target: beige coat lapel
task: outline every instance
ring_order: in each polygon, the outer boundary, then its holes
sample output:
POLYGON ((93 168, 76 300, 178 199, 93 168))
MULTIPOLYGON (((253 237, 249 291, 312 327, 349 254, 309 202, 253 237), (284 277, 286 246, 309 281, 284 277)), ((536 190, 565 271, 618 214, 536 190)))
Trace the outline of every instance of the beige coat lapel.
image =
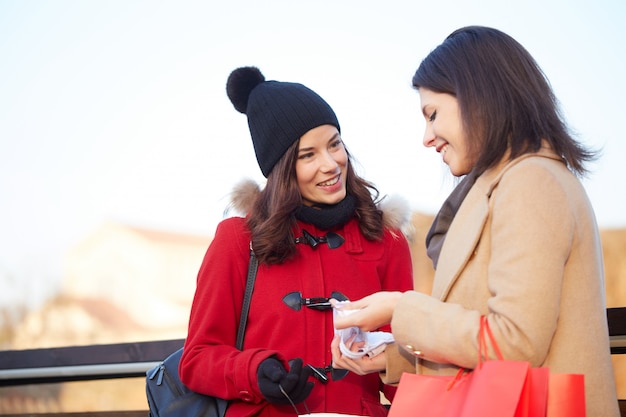
POLYGON ((439 259, 432 290, 432 296, 444 300, 449 290, 470 258, 479 239, 489 212, 488 201, 489 183, 483 174, 477 180, 468 193, 453 220, 446 236, 439 259))
POLYGON ((511 161, 502 163, 498 166, 487 171, 477 178, 475 183, 466 196, 451 224, 441 251, 433 284, 432 296, 445 301, 450 289, 463 270, 466 264, 470 260, 479 241, 489 214, 489 201, 492 192, 508 169, 527 157, 540 156, 560 160, 560 158, 545 145, 537 153, 525 154, 511 161))

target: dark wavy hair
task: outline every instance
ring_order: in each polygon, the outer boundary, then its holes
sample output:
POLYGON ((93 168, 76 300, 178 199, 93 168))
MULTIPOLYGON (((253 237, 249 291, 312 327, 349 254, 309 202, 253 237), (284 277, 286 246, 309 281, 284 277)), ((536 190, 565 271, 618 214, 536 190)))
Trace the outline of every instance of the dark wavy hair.
POLYGON ((413 86, 455 96, 458 101, 464 131, 467 136, 470 154, 476 158, 474 169, 479 174, 494 166, 506 156, 512 159, 524 154, 539 151, 543 140, 547 141, 555 152, 561 156, 571 171, 578 175, 586 175, 585 163, 596 159, 596 152, 586 148, 572 136, 560 111, 558 102, 547 78, 536 62, 523 46, 510 36, 496 29, 478 26, 469 26, 454 31, 422 61, 412 80, 413 86))
MULTIPOLYGON (((298 186, 295 167, 297 160, 299 144, 299 139, 289 148, 274 167, 268 176, 266 185, 257 197, 247 219, 247 223, 250 230, 255 254, 261 263, 270 264, 279 264, 294 256, 296 252, 295 239, 293 229, 296 222, 295 214, 302 204, 302 197, 298 186)), ((383 226, 382 213, 376 205, 380 193, 375 186, 357 175, 353 167, 353 159, 347 149, 348 161, 345 179, 347 194, 354 196, 356 201, 355 215, 359 222, 359 229, 367 240, 381 240, 383 235, 383 226)))

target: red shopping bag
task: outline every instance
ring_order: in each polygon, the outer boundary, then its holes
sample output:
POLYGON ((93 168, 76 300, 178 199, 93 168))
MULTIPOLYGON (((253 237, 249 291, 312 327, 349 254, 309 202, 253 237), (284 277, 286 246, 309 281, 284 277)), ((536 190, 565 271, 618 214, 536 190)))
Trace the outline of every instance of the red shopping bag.
POLYGON ((492 360, 484 363, 471 374, 472 382, 460 416, 465 417, 493 416, 504 417, 545 417, 546 404, 547 400, 548 372, 541 372, 532 369, 528 362, 518 361, 492 360))
MULTIPOLYGON (((550 373, 547 367, 531 368, 530 373, 520 400, 515 416, 542 417, 586 417, 584 374, 560 374, 550 373)), ((488 325, 487 319, 483 316, 481 320, 481 325, 479 345, 482 344, 482 349, 486 352, 485 332, 489 338, 500 361, 490 361, 485 364, 502 362, 502 355, 488 325)), ((481 361, 479 357, 479 368, 481 361)))
POLYGON ((550 376, 547 406, 547 417, 586 417, 586 408, 584 382, 584 375, 580 374, 551 374, 550 376))
POLYGON ((462 369, 454 376, 432 376, 412 374, 403 374, 389 412, 389 417, 405 417, 415 415, 422 417, 546 417, 549 384, 548 380, 549 372, 544 368, 531 368, 528 362, 518 361, 505 361, 488 327, 487 320, 483 316, 479 333, 479 355, 478 366, 473 371, 467 372, 462 369), (499 360, 487 360, 487 348, 485 332, 489 337, 499 360))
POLYGON ((415 415, 422 417, 546 417, 547 371, 535 374, 535 370, 530 368, 527 362, 505 361, 487 361, 481 368, 469 373, 455 376, 434 376, 403 373, 398 388, 390 409, 389 417, 405 417, 415 415), (536 384, 537 393, 533 396, 533 388, 536 384))
POLYGON ((542 417, 546 416, 548 398, 549 380, 550 375, 548 367, 543 367, 539 368, 530 368, 531 378, 527 385, 523 394, 517 411, 519 416, 538 417, 542 417))
POLYGON ((403 373, 389 411, 388 417, 406 417, 410 416, 431 417, 459 417, 469 385, 467 378, 463 377, 451 386, 455 376, 434 376, 403 373))

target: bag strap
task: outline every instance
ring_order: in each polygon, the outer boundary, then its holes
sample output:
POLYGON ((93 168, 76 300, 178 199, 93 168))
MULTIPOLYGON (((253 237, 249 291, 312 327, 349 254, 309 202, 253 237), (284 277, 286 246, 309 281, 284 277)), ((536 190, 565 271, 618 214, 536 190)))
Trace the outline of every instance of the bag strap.
POLYGON ((479 336, 478 345, 478 367, 480 367, 484 361, 488 360, 489 354, 489 349, 487 343, 487 336, 495 352, 498 359, 503 361, 503 356, 495 339, 489 325, 487 317, 483 315, 480 320, 479 336))
MULTIPOLYGON (((491 343, 498 360, 504 360, 503 356, 492 332, 490 328, 487 316, 481 315, 478 336, 478 357, 476 369, 480 369, 485 362, 489 360, 489 349, 487 339, 488 338, 491 343)), ((457 372, 454 378, 452 378, 445 390, 451 390, 454 386, 468 370, 466 368, 460 367, 457 372)))
POLYGON ((251 299, 258 267, 258 261, 251 247, 250 250, 250 259, 246 284, 246 288, 243 301, 241 317, 237 334, 237 339, 236 346, 239 350, 243 350, 243 343, 251 299))

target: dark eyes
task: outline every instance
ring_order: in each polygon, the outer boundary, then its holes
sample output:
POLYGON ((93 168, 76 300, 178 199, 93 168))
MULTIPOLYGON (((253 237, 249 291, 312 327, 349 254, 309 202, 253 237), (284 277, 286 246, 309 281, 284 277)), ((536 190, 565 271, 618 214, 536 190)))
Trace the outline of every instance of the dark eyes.
POLYGON ((431 113, 431 114, 428 118, 429 122, 433 122, 436 119, 437 111, 433 111, 433 113, 431 113))
MULTIPOLYGON (((334 140, 328 144, 328 148, 334 151, 334 150, 341 149, 343 146, 343 142, 341 139, 338 139, 334 140)), ((305 153, 299 153, 298 157, 296 158, 301 159, 306 159, 314 157, 316 151, 301 151, 305 153)))
POLYGON ((337 140, 332 143, 331 144, 331 148, 335 148, 339 147, 343 144, 342 140, 338 139, 340 140, 337 140))

